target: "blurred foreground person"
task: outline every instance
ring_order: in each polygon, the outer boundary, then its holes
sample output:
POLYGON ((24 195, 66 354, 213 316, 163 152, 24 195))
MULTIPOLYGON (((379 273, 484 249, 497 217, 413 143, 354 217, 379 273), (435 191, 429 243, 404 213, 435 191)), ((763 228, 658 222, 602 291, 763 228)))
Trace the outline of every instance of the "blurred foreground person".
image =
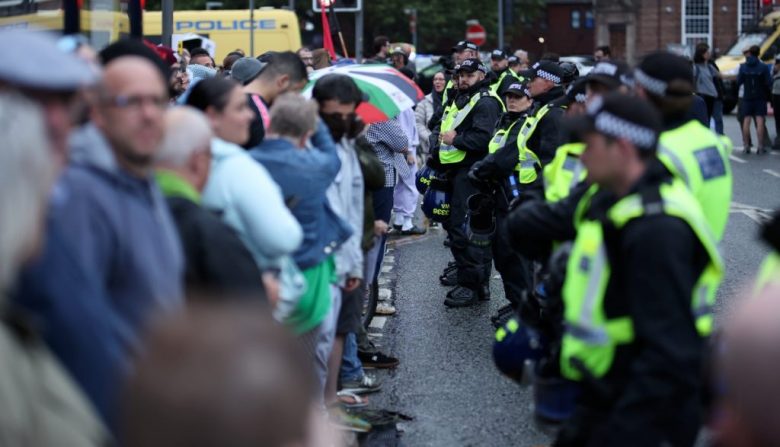
POLYGON ((13 306, 7 306, 6 295, 21 266, 30 260, 41 247, 46 203, 57 172, 56 163, 50 152, 42 111, 30 101, 17 94, 4 92, 0 96, 0 137, 4 143, 0 154, 0 209, 14 211, 0 213, 0 363, 3 371, 0 377, 0 446, 52 446, 59 445, 98 446, 107 443, 107 434, 90 404, 68 374, 51 354, 26 314, 13 306))
POLYGON ((780 383, 777 379, 780 368, 780 327, 777 323, 777 316, 780 312, 780 284, 774 282, 761 289, 755 297, 747 299, 726 328, 720 361, 720 371, 725 389, 719 407, 719 414, 716 423, 718 434, 717 445, 723 447, 780 447, 780 414, 775 410, 780 397, 780 383))
POLYGON ((125 390, 124 396, 122 432, 123 444, 128 447, 159 447, 182 446, 205 447, 257 447, 327 446, 336 445, 327 436, 317 432, 320 421, 316 415, 311 365, 293 338, 280 326, 267 317, 262 317, 262 307, 248 305, 232 306, 212 306, 194 306, 187 312, 160 322, 147 339, 147 348, 125 390))
POLYGON ((201 207, 201 193, 208 179, 211 161, 211 129, 208 121, 202 113, 192 107, 176 107, 165 113, 165 133, 160 152, 156 158, 157 171, 156 178, 174 218, 184 250, 186 263, 185 280, 188 298, 211 294, 220 299, 239 298, 265 299, 265 292, 260 271, 252 256, 234 231, 215 214, 201 207))

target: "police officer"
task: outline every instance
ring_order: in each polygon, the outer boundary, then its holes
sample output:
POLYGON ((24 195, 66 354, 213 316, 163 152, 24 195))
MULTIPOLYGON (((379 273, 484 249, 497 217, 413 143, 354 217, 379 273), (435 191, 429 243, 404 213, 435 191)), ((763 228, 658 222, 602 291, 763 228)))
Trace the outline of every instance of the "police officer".
POLYGON ((478 191, 466 176, 473 163, 483 158, 487 153, 488 146, 496 123, 503 110, 503 104, 499 98, 489 90, 489 83, 485 79, 488 72, 487 68, 479 59, 473 58, 464 60, 456 69, 459 91, 458 95, 445 109, 439 132, 439 144, 432 152, 432 158, 437 159, 441 169, 445 170, 452 182, 452 190, 450 216, 444 228, 449 232, 452 252, 455 260, 458 286, 449 293, 445 304, 452 306, 472 305, 480 297, 484 299, 489 297, 489 271, 477 257, 482 258, 481 254, 472 255, 473 251, 467 251, 468 241, 464 226, 467 212, 467 199, 478 191))
POLYGON ((662 114, 664 130, 660 138, 658 157, 670 171, 685 183, 699 202, 717 240, 721 240, 724 234, 729 214, 733 180, 729 157, 733 146, 728 137, 719 136, 695 119, 690 119, 688 114, 693 98, 693 71, 689 62, 683 57, 669 53, 659 52, 647 56, 634 71, 634 78, 637 95, 648 100, 662 114))
POLYGON ((491 72, 489 76, 491 80, 491 91, 501 96, 503 92, 499 90, 500 85, 509 73, 508 62, 508 58, 505 52, 500 49, 494 49, 491 54, 491 72))
POLYGON ((582 390, 574 416, 566 422, 554 445, 559 446, 627 446, 693 446, 701 423, 700 378, 704 337, 712 330, 712 305, 724 271, 715 240, 700 206, 687 187, 657 160, 656 151, 661 122, 656 110, 641 99, 613 93, 589 103, 586 114, 572 125, 587 145, 582 157, 593 185, 586 194, 581 189, 554 205, 538 202, 521 206, 509 215, 507 226, 517 249, 533 252, 533 245, 574 238, 563 288, 565 334, 562 339, 559 364, 562 377, 581 383, 582 390), (544 220, 558 224, 540 226, 544 220))
POLYGON ((757 293, 773 282, 780 282, 780 210, 774 214, 773 219, 765 224, 762 231, 762 237, 769 245, 771 249, 770 253, 762 263, 757 277, 755 289, 757 293))
MULTIPOLYGON (((507 214, 511 201, 525 188, 540 187, 537 172, 540 167, 537 160, 528 154, 522 154, 523 146, 518 144, 518 135, 533 103, 524 85, 516 83, 509 86, 505 94, 506 113, 501 116, 488 148, 489 155, 483 160, 477 162, 472 166, 469 176, 478 183, 489 182, 495 185, 494 193, 496 227, 500 227, 507 214)), ((495 238, 492 244, 493 261, 502 278, 505 294, 511 308, 517 309, 521 300, 522 292, 531 286, 531 262, 519 256, 510 246, 504 235, 498 233, 499 237, 495 238)))
MULTIPOLYGON (((456 67, 464 61, 468 59, 479 59, 479 47, 473 42, 466 40, 457 43, 452 49, 454 62, 456 67)), ((450 100, 454 99, 457 94, 459 89, 456 79, 452 78, 446 84, 442 97, 442 108, 446 107, 450 100)))
POLYGON ((565 135, 561 127, 561 122, 564 115, 564 108, 558 100, 564 96, 565 92, 561 85, 563 81, 564 72, 558 63, 544 60, 536 63, 532 68, 531 77, 527 88, 534 101, 533 119, 526 120, 524 127, 521 131, 521 136, 524 140, 525 147, 533 153, 540 161, 543 167, 553 159, 556 150, 564 141, 565 135))

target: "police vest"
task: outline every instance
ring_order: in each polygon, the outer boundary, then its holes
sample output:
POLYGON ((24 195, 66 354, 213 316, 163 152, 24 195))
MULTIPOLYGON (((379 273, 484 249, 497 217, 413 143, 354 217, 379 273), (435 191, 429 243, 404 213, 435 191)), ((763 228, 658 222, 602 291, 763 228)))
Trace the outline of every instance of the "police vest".
POLYGON ((549 103, 541 107, 534 115, 527 117, 523 123, 518 135, 518 146, 521 153, 526 153, 525 158, 530 157, 537 161, 541 167, 541 164, 538 155, 528 148, 527 144, 529 139, 530 139, 538 125, 544 117, 552 108, 551 104, 549 103))
POLYGON ((556 151, 555 157, 548 165, 544 167, 543 175, 545 191, 545 197, 548 203, 553 203, 559 201, 567 197, 572 189, 578 184, 585 179, 587 172, 580 158, 585 148, 585 144, 580 142, 566 144, 559 147, 556 151))
MULTIPOLYGON (((530 151, 524 150, 518 135, 517 143, 518 155, 518 163, 515 168, 518 174, 519 184, 529 184, 534 182, 538 178, 537 169, 541 169, 541 164, 537 156, 530 151)), ((492 154, 500 150, 505 146, 512 128, 522 120, 515 120, 508 128, 498 130, 490 142, 488 148, 488 152, 492 154)))
MULTIPOLYGON (((563 288, 565 331, 562 341, 560 360, 561 371, 564 377, 573 380, 583 379, 582 367, 594 378, 601 378, 609 372, 618 346, 632 343, 634 336, 632 320, 629 315, 606 315, 604 301, 610 278, 611 270, 604 243, 603 223, 592 220, 584 220, 577 223, 577 235, 568 261, 566 277, 563 288)), ((715 295, 724 273, 724 266, 717 250, 717 242, 696 200, 680 180, 675 179, 671 184, 663 184, 659 186, 661 201, 644 204, 640 194, 630 195, 620 200, 608 210, 606 219, 619 230, 632 220, 644 216, 661 213, 681 218, 691 227, 709 255, 709 261, 694 287, 691 299, 691 308, 697 331, 703 337, 712 332, 715 295)))
POLYGON ((780 253, 774 252, 768 255, 766 259, 762 262, 756 282, 755 291, 757 293, 759 292, 771 282, 775 282, 780 281, 780 253))
POLYGON ((729 157, 732 147, 731 141, 726 137, 719 137, 695 119, 686 124, 674 129, 661 133, 659 140, 658 157, 671 172, 685 183, 701 206, 703 212, 712 229, 713 233, 719 242, 723 237, 728 219, 733 180, 729 157))
POLYGON ((490 89, 492 93, 499 94, 498 90, 507 76, 511 76, 515 78, 519 84, 525 79, 515 73, 512 69, 508 68, 498 77, 498 79, 491 84, 490 89))
MULTIPOLYGON (((454 100, 450 105, 445 108, 443 118, 440 129, 440 135, 450 130, 456 129, 469 115, 481 98, 492 97, 497 100, 503 109, 503 102, 494 94, 488 91, 480 91, 473 94, 467 104, 460 110, 454 100)), ((442 143, 439 149, 439 159, 442 164, 449 164, 458 163, 464 160, 466 156, 466 152, 458 149, 453 146, 442 143)))
POLYGON ((448 93, 450 89, 454 87, 454 83, 451 78, 450 80, 448 80, 442 93, 442 104, 446 106, 447 105, 448 97, 448 93))

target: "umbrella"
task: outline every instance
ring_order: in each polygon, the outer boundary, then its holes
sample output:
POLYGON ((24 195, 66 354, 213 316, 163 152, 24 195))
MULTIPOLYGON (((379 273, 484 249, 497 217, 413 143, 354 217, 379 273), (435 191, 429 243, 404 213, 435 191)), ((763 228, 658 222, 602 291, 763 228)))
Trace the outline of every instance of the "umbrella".
POLYGON ((310 81, 304 89, 303 94, 307 97, 311 97, 313 87, 317 80, 326 75, 336 73, 349 76, 354 80, 361 91, 367 95, 369 101, 365 101, 358 107, 357 112, 366 123, 371 123, 385 121, 396 117, 404 110, 411 108, 424 98, 424 94, 414 82, 397 70, 389 66, 374 64, 353 64, 347 65, 330 67, 314 71, 309 76, 310 81))

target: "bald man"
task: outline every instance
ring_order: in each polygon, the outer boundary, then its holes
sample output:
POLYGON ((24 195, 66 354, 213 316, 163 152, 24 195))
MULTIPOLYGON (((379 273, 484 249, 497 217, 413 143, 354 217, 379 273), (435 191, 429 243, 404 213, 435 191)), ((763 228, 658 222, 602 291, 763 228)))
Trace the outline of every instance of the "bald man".
POLYGON ((780 314, 780 283, 767 284, 756 296, 746 300, 726 327, 720 358, 721 377, 725 390, 721 399, 718 423, 719 441, 718 445, 724 447, 780 447, 780 413, 777 408, 780 400, 780 329, 778 318, 780 314))

